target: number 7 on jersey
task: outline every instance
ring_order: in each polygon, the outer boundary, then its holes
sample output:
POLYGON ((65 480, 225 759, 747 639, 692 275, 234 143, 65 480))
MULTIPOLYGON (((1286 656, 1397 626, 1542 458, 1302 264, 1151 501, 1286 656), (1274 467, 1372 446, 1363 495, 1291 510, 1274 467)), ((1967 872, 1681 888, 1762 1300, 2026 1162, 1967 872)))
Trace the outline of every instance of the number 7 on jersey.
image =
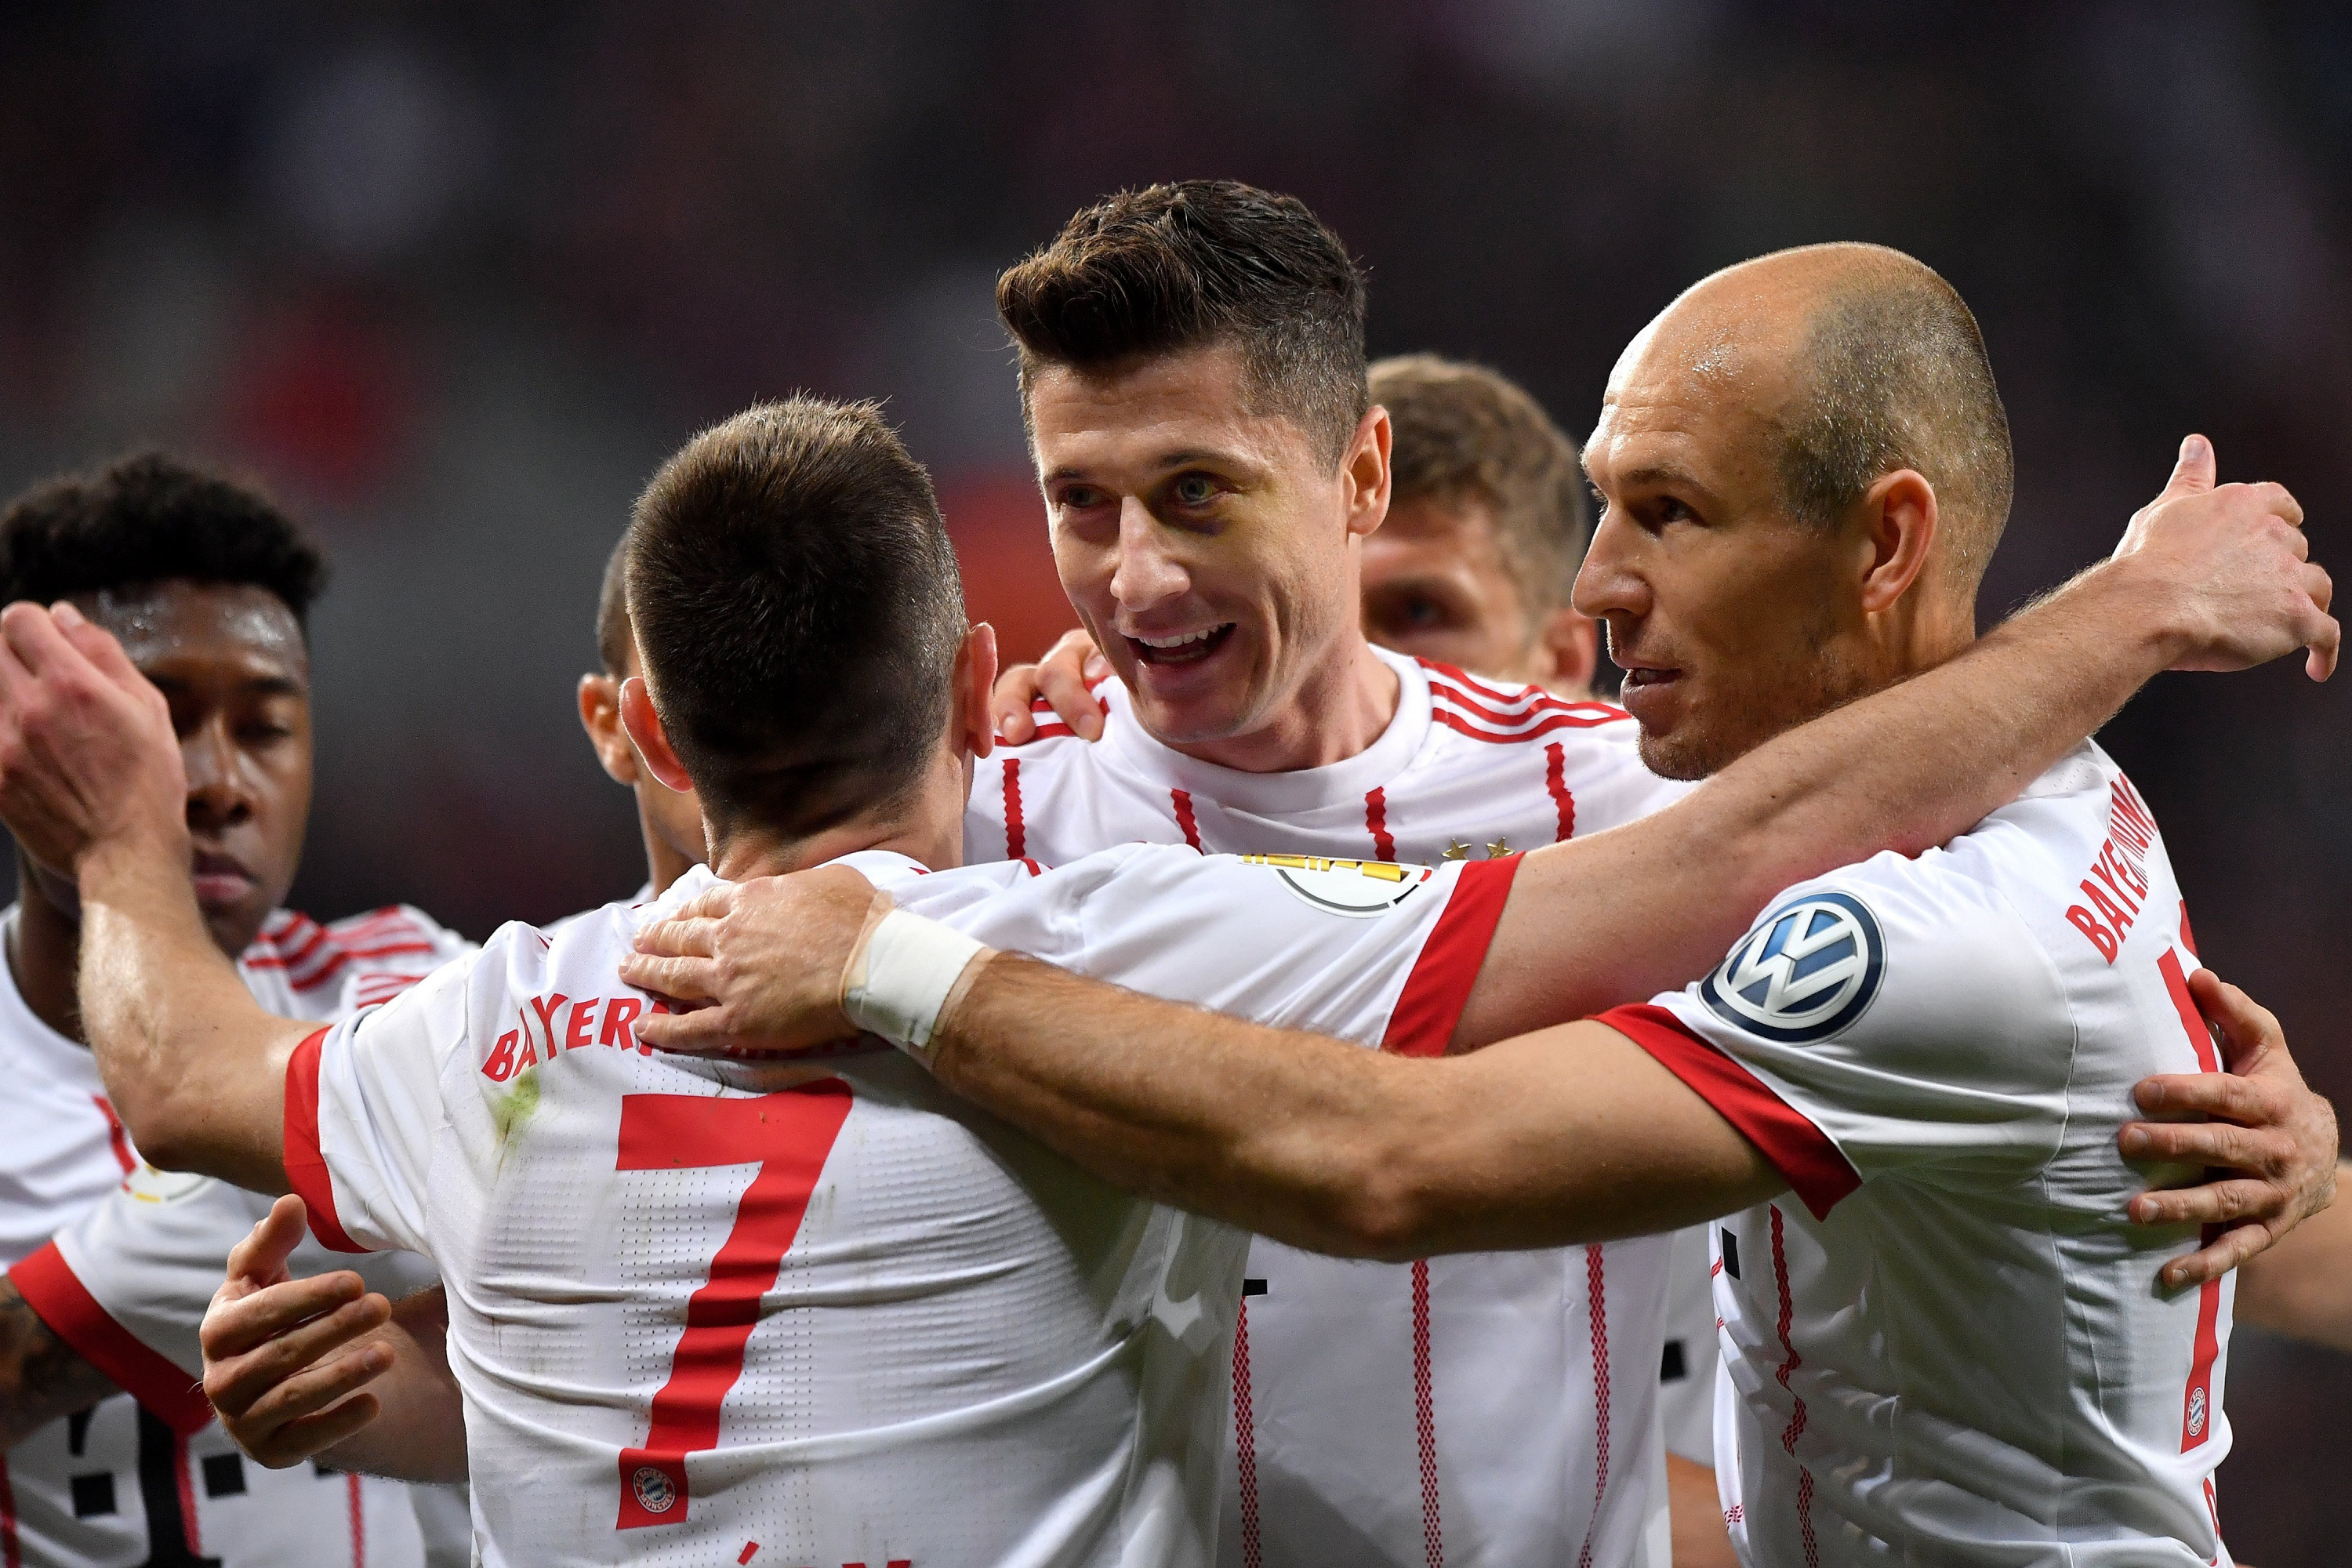
POLYGON ((730 1232, 713 1258, 707 1281, 692 1294, 667 1380, 653 1399, 649 1431, 643 1446, 620 1453, 618 1530, 681 1522, 688 1517, 688 1453, 717 1447, 721 1402, 741 1375, 747 1342, 803 1219, 812 1192, 853 1105, 846 1084, 831 1079, 795 1089, 748 1099, 649 1094, 623 1097, 616 1170, 632 1171, 757 1163, 759 1171, 739 1202, 730 1232))

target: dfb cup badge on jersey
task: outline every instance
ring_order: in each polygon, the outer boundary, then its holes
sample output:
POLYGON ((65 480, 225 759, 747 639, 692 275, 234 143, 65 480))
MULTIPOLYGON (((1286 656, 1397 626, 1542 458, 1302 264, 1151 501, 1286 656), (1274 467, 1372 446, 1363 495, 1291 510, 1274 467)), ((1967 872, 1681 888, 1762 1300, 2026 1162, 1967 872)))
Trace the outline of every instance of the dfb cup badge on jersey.
POLYGON ((637 1468, 631 1478, 636 1501, 647 1513, 659 1514, 667 1512, 676 1501, 676 1490, 668 1475, 657 1467, 647 1465, 637 1468))
POLYGON ((1823 1039, 1851 1026, 1866 1011, 1879 990, 1885 962, 1885 942, 1878 920, 1860 900, 1842 892, 1823 892, 1793 899, 1767 914, 1702 983, 1702 997, 1725 1021, 1752 1035, 1782 1043, 1803 1044, 1823 1039))
POLYGON ((1363 919, 1377 918, 1396 908, 1436 874, 1431 867, 1285 854, 1248 854, 1238 858, 1245 864, 1269 868, 1291 894, 1308 906, 1334 915, 1363 919))

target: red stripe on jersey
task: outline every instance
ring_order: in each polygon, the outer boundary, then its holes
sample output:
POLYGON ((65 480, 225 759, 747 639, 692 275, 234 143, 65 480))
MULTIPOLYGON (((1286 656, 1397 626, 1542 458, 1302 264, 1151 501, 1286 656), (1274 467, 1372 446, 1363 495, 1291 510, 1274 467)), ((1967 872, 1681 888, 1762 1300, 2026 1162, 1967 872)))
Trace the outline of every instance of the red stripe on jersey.
POLYGON ((2168 949, 2159 957, 2158 967, 2201 1071, 2210 1073, 2221 1070, 2211 1033, 2187 985, 2186 974, 2176 952, 2168 949))
POLYGON ((1244 1568, 1260 1568, 1261 1557, 1258 1488, 1246 1298, 1243 1299, 1237 1317, 1233 1363, 1233 1380, 1240 1524, 1240 1546, 1244 1568))
MULTIPOLYGON (((2218 1319, 2221 1298, 2221 1280, 2208 1280, 2200 1287, 2199 1313, 2192 1351, 2192 1364, 2183 1391, 2182 1453, 2204 1445, 2218 1417, 2211 1394, 2212 1369, 2219 1356, 2218 1319)), ((2185 971, 2176 952, 2168 949, 2159 956, 2158 968, 2202 1072, 2219 1072, 2221 1067, 2211 1033, 2187 985, 2185 971)), ((2208 1226, 2203 1239, 2210 1244, 2215 1233, 2208 1226)))
POLYGON ((1009 757, 1004 760, 1003 771, 1003 798, 1007 842, 1007 858, 1017 859, 1025 858, 1025 826, 1023 815, 1018 759, 1009 757))
POLYGON ((194 1483, 193 1464, 184 1436, 175 1433, 173 1436, 172 1459, 178 1495, 184 1542, 191 1557, 202 1560, 202 1538, 194 1483))
POLYGON ((345 1477, 348 1489, 349 1515, 352 1543, 352 1568, 365 1568, 365 1530, 362 1478, 357 1472, 350 1472, 345 1477))
POLYGON ((336 1209, 331 1177, 320 1150, 318 1127, 319 1081, 324 1040, 330 1030, 321 1027, 299 1044, 287 1065, 283 1149, 283 1160, 289 1188, 305 1202, 311 1233, 325 1247, 341 1252, 360 1253, 370 1250, 355 1243, 341 1227, 336 1209))
POLYGON ((23 1568, 16 1505, 5 1455, 0 1455, 0 1568, 23 1568))
POLYGON ((1444 1557, 1439 1479, 1434 1426, 1431 1357, 1431 1320, 1429 1292, 1429 1265, 1425 1259, 1412 1263, 1413 1370, 1417 1445, 1426 1568, 1442 1568, 1444 1557))
POLYGON ((1433 703, 1459 708, 1461 718, 1481 721, 1491 727, 1526 733, 1524 727, 1541 717, 1560 719, 1576 727, 1591 728, 1615 722, 1631 717, 1622 710, 1599 702, 1570 703, 1535 689, 1514 700, 1489 695, 1493 705, 1477 700, 1461 689, 1433 680, 1430 687, 1433 703))
MULTIPOLYGON (((1790 1376, 1802 1363, 1790 1338, 1793 1317, 1792 1296, 1786 1266, 1783 1217, 1776 1204, 1769 1206, 1772 1259, 1777 1283, 1779 1302, 1778 1334, 1786 1356, 1776 1373, 1776 1379, 1792 1399, 1793 1415, 1782 1436, 1784 1450, 1793 1458, 1797 1443, 1808 1425, 1807 1405, 1790 1387, 1790 1376)), ((1818 1568, 1818 1551, 1811 1514, 1813 1483, 1809 1468, 1800 1464, 1796 1509, 1808 1568, 1818 1568)))
POLYGON ((1495 744, 1516 744, 1533 740, 1559 730, 1592 728, 1614 721, 1611 718, 1584 719, 1559 713, 1546 713, 1540 720, 1526 728, 1507 732, 1501 732, 1483 728, 1443 707, 1433 707, 1432 720, 1475 740, 1495 744))
POLYGON ((95 1095, 90 1097, 107 1123, 111 1150, 121 1171, 127 1175, 136 1171, 137 1161, 129 1142, 126 1130, 107 1097, 95 1095))
POLYGON ((1445 1054, 1490 945, 1519 861, 1516 854, 1498 860, 1464 862, 1447 902, 1417 956, 1388 1023, 1381 1048, 1394 1054, 1432 1058, 1445 1054))
POLYGON ((331 960, 305 977, 289 979, 289 988, 299 992, 315 989, 335 977, 346 964, 355 959, 373 959, 407 954, 425 954, 434 951, 432 942, 421 941, 412 942, 386 944, 364 949, 338 952, 331 960))
POLYGON ((1395 858, 1393 837, 1386 827, 1385 788, 1376 787, 1366 794, 1366 828, 1373 842, 1375 859, 1384 862, 1393 862, 1395 858))
POLYGON ((1594 1371, 1596 1454, 1593 1510, 1579 1558, 1579 1568, 1591 1568, 1593 1534, 1600 1521, 1609 1477, 1612 1399, 1606 1307, 1604 1252, 1601 1244, 1587 1244, 1585 1249, 1588 1279, 1589 1319, 1591 1360, 1594 1371))
POLYGON ((1188 846, 1198 851, 1203 848, 1199 836, 1191 795, 1184 790, 1171 788, 1170 794, 1177 825, 1181 832, 1188 846))
POLYGON ((289 969, 308 960, 316 950, 331 939, 325 929, 308 922, 309 933, 292 952, 275 952, 258 956, 247 956, 244 962, 250 967, 268 969, 277 968, 289 969))
POLYGON ((1048 700, 1041 698, 1033 701, 1032 713, 1034 729, 1032 740, 1037 740, 1072 736, 1076 733, 1055 710, 1048 700))
POLYGON ((16 1263, 6 1279, 56 1335, 182 1436, 201 1429, 213 1419, 213 1411, 202 1389, 180 1368, 132 1334, 96 1300, 52 1241, 16 1263))
POLYGON ((1558 820, 1556 842, 1565 842, 1573 836, 1576 817, 1574 796, 1566 785, 1564 774, 1564 747, 1558 742, 1546 746, 1547 764, 1547 788, 1556 806, 1558 820))
POLYGON ((1694 1033, 1669 1011, 1648 1004, 1614 1007, 1594 1017, 1643 1048, 1765 1152, 1816 1218, 1825 1218, 1833 1206, 1860 1185, 1860 1177, 1834 1142, 1737 1061, 1694 1033))
POLYGON ((1019 857, 1019 863, 1024 867, 1033 878, 1041 877, 1045 874, 1045 868, 1037 860, 1025 857, 1019 857))
POLYGON ((2179 939, 2182 947, 2188 951, 2192 958, 2199 956, 2199 951, 2193 935, 2184 899, 2180 906, 2179 939))

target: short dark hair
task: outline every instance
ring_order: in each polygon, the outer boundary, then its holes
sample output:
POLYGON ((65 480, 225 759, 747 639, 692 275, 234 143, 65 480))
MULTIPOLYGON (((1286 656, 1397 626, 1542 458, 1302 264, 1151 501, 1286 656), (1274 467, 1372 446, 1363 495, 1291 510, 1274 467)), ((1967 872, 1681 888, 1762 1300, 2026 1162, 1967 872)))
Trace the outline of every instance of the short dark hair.
POLYGON ((596 613, 596 640, 601 663, 606 674, 617 679, 626 675, 633 635, 629 619, 626 592, 627 537, 625 531, 608 557, 601 583, 596 613))
POLYGON ((171 581, 257 586, 277 596, 307 631, 307 611, 326 585, 325 557, 306 532, 256 487, 150 450, 125 457, 94 471, 55 476, 25 491, 0 512, 0 602, 28 600, 46 604, 71 596, 171 581))
POLYGON ((1566 605, 1591 533, 1591 505, 1576 445, 1524 388, 1494 370, 1425 353, 1385 358, 1369 367, 1372 400, 1387 408, 1392 423, 1391 504, 1423 500, 1448 505, 1473 499, 1490 510, 1505 562, 1537 614, 1566 605))
POLYGON ((1252 409, 1290 416, 1336 468, 1369 405, 1364 351, 1366 293, 1363 274, 1339 237, 1300 201, 1232 181, 1188 181, 1120 192, 1074 215, 1053 242, 1002 274, 997 288, 997 310, 1018 347, 1024 411, 1034 376, 1042 365, 1100 368, 1135 355, 1169 353, 1228 342, 1239 346, 1252 409))
POLYGON ((846 404, 801 396, 755 406, 697 436, 658 470, 637 502, 628 540, 626 604, 657 712, 707 810, 721 821, 746 819, 796 840, 907 796, 933 756, 947 721, 951 669, 967 625, 956 562, 928 476, 871 403, 846 404))
POLYGON ((1930 268, 1900 252, 1875 247, 1846 247, 1856 258, 1831 286, 1809 321, 1800 364, 1807 380, 1785 425, 1779 468, 1789 508, 1801 518, 1826 526, 1847 513, 1884 475, 1907 467, 1919 472, 1936 489, 1945 542, 1969 589, 1977 584, 2005 526, 2013 494, 2013 457, 2009 427, 1979 323, 1955 289, 1930 268))

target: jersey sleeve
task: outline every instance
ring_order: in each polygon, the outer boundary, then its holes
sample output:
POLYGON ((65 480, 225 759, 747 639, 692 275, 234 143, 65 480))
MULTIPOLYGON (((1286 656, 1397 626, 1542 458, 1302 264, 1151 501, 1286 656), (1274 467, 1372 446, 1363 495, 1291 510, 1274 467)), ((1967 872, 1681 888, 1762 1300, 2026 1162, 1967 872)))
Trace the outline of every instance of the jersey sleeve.
POLYGON ((336 1016, 388 1002, 444 965, 474 952, 476 945, 415 907, 404 903, 331 924, 327 931, 347 959, 341 971, 336 1016))
POLYGON ((1949 851, 1933 850, 1914 861, 1889 853, 1783 894, 1712 972, 1688 987, 1599 1017, 1643 1047, 1758 1145, 1818 1217, 1863 1183, 1899 1173, 1947 1182, 2019 1174, 2049 1160, 2063 1131, 2074 1041, 2070 1005, 2056 970, 2026 924, 1994 885, 1956 868, 1949 851))
POLYGON ((364 1010, 305 1039, 288 1064, 284 1159, 289 1185, 306 1203, 314 1237, 332 1251, 357 1252, 400 1248, 425 1254, 425 1203, 434 1143, 447 1117, 441 1079, 451 1057, 467 1044, 468 983, 485 954, 446 966, 386 1005, 364 1010))
POLYGON ((1293 856, 1203 856, 1181 846, 1129 845, 1070 863, 945 918, 993 948, 1027 952, 1078 973, 1160 996, 1418 1055, 1443 1054, 1464 1008, 1503 908, 1517 858, 1425 867, 1293 856))

